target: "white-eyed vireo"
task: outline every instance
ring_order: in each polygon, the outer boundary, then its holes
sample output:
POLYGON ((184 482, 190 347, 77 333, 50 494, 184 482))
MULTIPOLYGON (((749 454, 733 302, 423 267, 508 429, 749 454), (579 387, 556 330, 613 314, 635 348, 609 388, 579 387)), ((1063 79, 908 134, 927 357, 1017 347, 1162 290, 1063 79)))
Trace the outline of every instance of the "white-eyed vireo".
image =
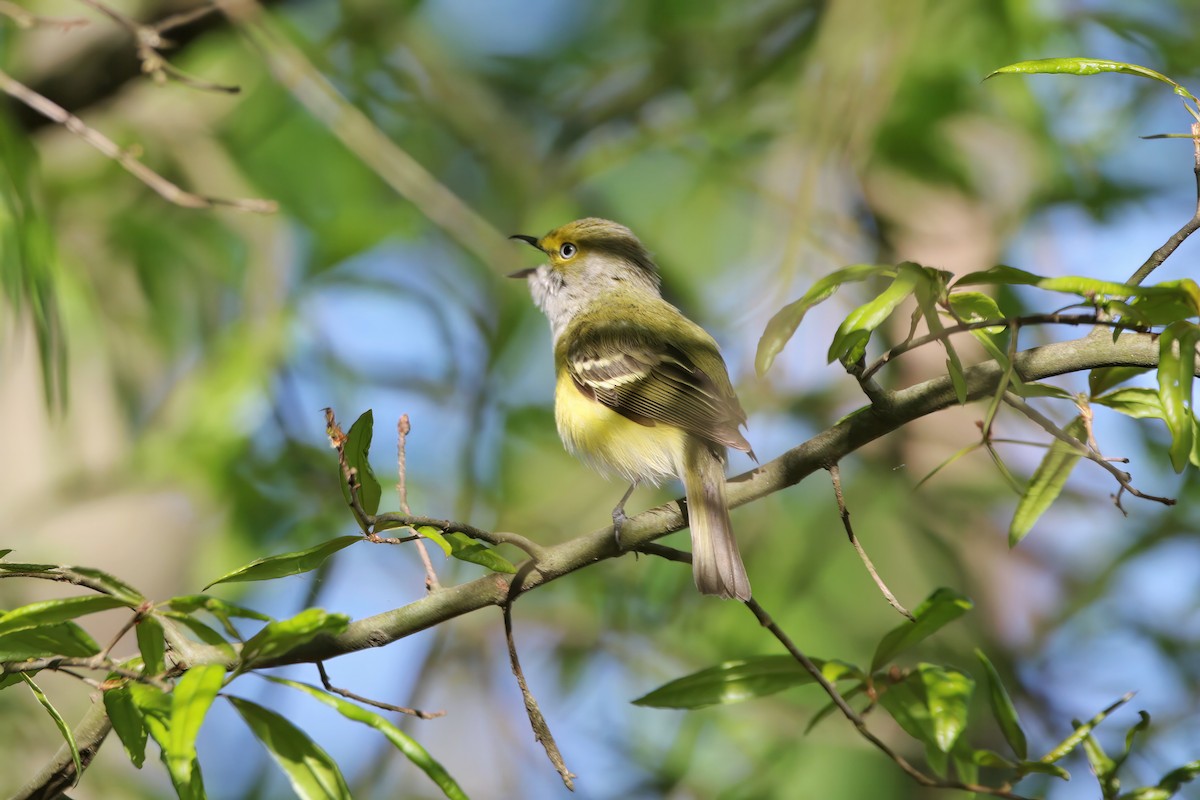
POLYGON ((681 477, 686 491, 695 583, 702 593, 745 600, 751 596, 750 586, 731 528, 727 504, 724 465, 727 446, 753 454, 739 428, 746 420, 714 338, 661 297, 659 274, 649 253, 628 227, 604 219, 592 218, 573 221, 541 237, 514 235, 549 256, 549 263, 511 275, 527 279, 534 301, 548 317, 553 333, 556 376, 555 413, 558 431, 567 449, 600 471, 623 477, 632 484, 612 514, 618 537, 625 503, 638 483, 655 483, 669 476, 681 477))

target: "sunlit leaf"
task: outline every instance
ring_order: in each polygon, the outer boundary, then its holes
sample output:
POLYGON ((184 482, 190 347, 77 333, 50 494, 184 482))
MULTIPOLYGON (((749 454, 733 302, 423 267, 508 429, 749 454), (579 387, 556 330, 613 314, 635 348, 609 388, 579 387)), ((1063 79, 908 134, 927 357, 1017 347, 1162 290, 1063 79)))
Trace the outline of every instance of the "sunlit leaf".
POLYGON ((1169 454, 1172 465, 1176 472, 1182 472, 1187 465, 1192 448, 1194 431, 1192 403, 1192 390, 1196 358, 1195 352, 1196 344, 1200 337, 1200 328, 1188 322, 1177 322, 1167 327, 1159 337, 1160 353, 1158 375, 1159 393, 1164 417, 1172 438, 1169 454))
MULTIPOLYGON (((948 297, 949 304, 955 315, 967 323, 975 323, 993 320, 1004 320, 1004 316, 994 298, 984 293, 971 291, 951 292, 948 297)), ((995 335, 1003 332, 1006 328, 1002 323, 980 329, 989 334, 995 335)))
POLYGON ((1165 414, 1159 393, 1153 389, 1145 388, 1125 387, 1091 399, 1093 403, 1111 408, 1127 416, 1137 419, 1150 418, 1163 419, 1165 414))
POLYGON ((1151 79, 1170 85, 1176 93, 1189 99, 1195 100, 1191 93, 1175 81, 1152 69, 1129 63, 1082 57, 1067 57, 1063 58, 1050 58, 1018 62, 998 69, 989 74, 987 78, 1003 74, 1063 74, 1085 76, 1106 73, 1118 73, 1132 75, 1151 79))
POLYGON ((284 717, 251 701, 229 696, 229 701, 286 775, 295 794, 303 800, 352 800, 348 787, 335 761, 303 732, 284 717))
MULTIPOLYGON (((1016 546, 1030 531, 1036 522, 1058 497, 1081 455, 1079 448, 1055 438, 1031 479, 1015 511, 1009 530, 1009 547, 1016 546)), ((1082 418, 1077 417, 1063 431, 1073 438, 1078 439, 1086 433, 1082 418)))
POLYGON ((229 573, 206 585, 205 589, 221 583, 269 580, 287 576, 299 575, 317 568, 332 554, 357 542, 363 541, 363 537, 355 535, 347 535, 328 540, 305 550, 261 558, 229 573))
POLYGON ((83 629, 73 622, 63 622, 15 632, 0 636, 0 661, 20 661, 57 655, 67 657, 88 657, 100 652, 99 646, 83 629))
POLYGON ((240 671, 244 671, 258 662, 265 661, 287 652, 321 635, 335 635, 344 631, 350 620, 345 614, 331 614, 319 608, 309 608, 290 618, 269 623, 242 646, 240 671))
POLYGON ((899 654, 911 648, 971 609, 974 605, 968 598, 948 588, 943 587, 936 590, 913 611, 914 621, 904 622, 885 635, 878 644, 869 671, 874 672, 899 654))
POLYGON ((126 605, 123 601, 115 597, 103 595, 84 596, 42 601, 26 605, 7 612, 0 612, 0 636, 13 632, 71 620, 81 616, 126 605))
POLYGON ((367 725, 379 731, 404 755, 433 780, 447 797, 453 800, 466 800, 467 796, 442 765, 427 752, 417 741, 380 715, 311 685, 272 676, 264 676, 269 680, 302 691, 322 703, 333 708, 348 719, 367 725))
POLYGON ((852 311, 841 324, 836 332, 827 354, 827 361, 841 360, 846 363, 853 363, 863 356, 872 332, 888 319, 899 304, 915 292, 918 282, 915 271, 901 271, 880 295, 852 311))
MULTIPOLYGON (((735 703, 769 695, 790 688, 814 682, 814 678, 791 656, 775 655, 726 662, 668 682, 632 702, 636 705, 660 708, 696 709, 714 705, 735 703)), ((850 678, 864 679, 862 673, 855 667, 844 662, 812 660, 829 682, 850 678)))
POLYGON ((1039 760, 1046 764, 1051 764, 1062 759, 1072 751, 1090 735, 1093 729, 1103 721, 1106 717, 1131 699, 1133 694, 1129 693, 1111 707, 1101 712, 1086 722, 1077 726, 1073 732, 1057 746, 1053 748, 1039 760))
POLYGON ((820 279, 799 299, 776 313, 768 323, 758 345, 755 363, 757 373, 762 376, 770 367, 776 357, 793 335, 808 311, 834 294, 841 285, 848 282, 861 281, 877 275, 893 275, 894 267, 887 265, 858 264, 840 269, 820 279))
POLYGON ((880 695, 880 703, 907 733, 943 753, 949 753, 966 726, 970 699, 974 688, 974 681, 965 673, 955 669, 922 663, 900 683, 890 685, 880 695))
POLYGON ((515 574, 516 570, 515 566, 509 561, 495 552, 490 546, 477 542, 461 532, 452 532, 444 534, 444 540, 451 546, 451 556, 457 559, 483 566, 495 572, 510 574, 515 574))
POLYGON ((168 758, 184 763, 191 762, 196 758, 195 739, 212 703, 224 683, 225 671, 223 666, 215 664, 205 664, 192 667, 181 676, 171 694, 171 707, 169 729, 170 733, 166 749, 168 758))

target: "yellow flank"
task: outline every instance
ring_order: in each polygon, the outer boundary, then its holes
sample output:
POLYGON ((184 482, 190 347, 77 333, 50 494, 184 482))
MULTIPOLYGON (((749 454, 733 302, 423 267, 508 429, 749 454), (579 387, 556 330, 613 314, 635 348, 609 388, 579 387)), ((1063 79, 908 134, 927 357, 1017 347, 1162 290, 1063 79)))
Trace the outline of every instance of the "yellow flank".
POLYGON ((663 424, 648 427, 634 422, 581 393, 566 369, 560 369, 557 379, 555 401, 555 413, 558 432, 567 450, 604 474, 615 474, 631 482, 658 483, 666 477, 679 476, 687 435, 681 428, 663 424))

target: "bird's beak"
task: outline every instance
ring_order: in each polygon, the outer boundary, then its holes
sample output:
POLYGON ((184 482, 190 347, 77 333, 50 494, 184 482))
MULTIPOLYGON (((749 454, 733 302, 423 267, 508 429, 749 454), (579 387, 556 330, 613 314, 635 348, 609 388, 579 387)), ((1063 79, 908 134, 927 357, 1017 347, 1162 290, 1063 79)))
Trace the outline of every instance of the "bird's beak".
MULTIPOLYGON (((539 240, 535 237, 527 235, 517 234, 509 237, 510 239, 523 241, 538 250, 544 252, 538 243, 539 240)), ((511 272, 508 277, 517 279, 524 278, 535 272, 537 267, 511 272)))

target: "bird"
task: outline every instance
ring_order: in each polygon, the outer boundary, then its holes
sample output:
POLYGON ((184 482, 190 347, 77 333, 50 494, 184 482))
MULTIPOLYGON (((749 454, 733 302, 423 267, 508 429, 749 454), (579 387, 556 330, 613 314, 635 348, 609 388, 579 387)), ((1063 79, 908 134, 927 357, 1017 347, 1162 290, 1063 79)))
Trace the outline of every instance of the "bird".
POLYGON ((675 477, 683 481, 691 537, 694 584, 702 594, 747 601, 752 589, 731 526, 726 493, 725 466, 728 447, 755 455, 741 429, 747 421, 715 339, 662 297, 659 271, 648 250, 627 226, 595 217, 575 220, 540 237, 518 234, 511 237, 531 245, 547 257, 547 263, 513 273, 510 277, 526 279, 533 300, 549 320, 554 348, 556 428, 566 449, 602 474, 619 476, 631 484, 611 515, 619 543, 625 504, 637 486, 675 477))

